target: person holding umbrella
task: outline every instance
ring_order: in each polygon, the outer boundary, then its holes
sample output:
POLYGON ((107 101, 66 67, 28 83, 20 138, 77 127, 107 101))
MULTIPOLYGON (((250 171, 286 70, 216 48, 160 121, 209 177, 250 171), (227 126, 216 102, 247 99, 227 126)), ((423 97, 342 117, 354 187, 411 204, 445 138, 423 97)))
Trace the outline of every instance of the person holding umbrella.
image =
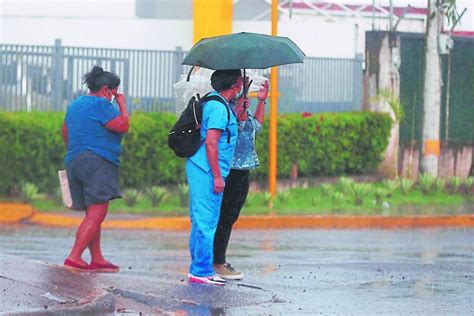
POLYGON ((214 269, 217 275, 223 279, 236 280, 243 278, 243 273, 236 270, 226 260, 226 252, 232 230, 232 226, 237 220, 241 210, 246 200, 249 189, 249 171, 256 168, 260 165, 255 147, 256 134, 260 132, 264 122, 265 106, 269 85, 267 80, 261 87, 257 94, 258 103, 254 116, 247 108, 249 101, 245 96, 239 99, 234 109, 237 115, 238 121, 238 136, 235 150, 230 172, 227 178, 221 208, 219 221, 214 239, 214 269))
POLYGON ((189 282, 194 283, 217 285, 225 285, 225 280, 217 276, 213 268, 213 246, 214 236, 218 222, 226 177, 228 176, 237 138, 237 118, 229 102, 239 98, 243 88, 243 81, 241 71, 237 70, 219 70, 214 72, 211 77, 211 84, 214 90, 208 96, 219 96, 221 100, 215 100, 203 101, 203 108, 200 132, 202 142, 197 152, 186 160, 186 172, 190 195, 190 207, 191 229, 189 244, 191 262, 188 275, 189 282))
MULTIPOLYGON (((219 145, 224 134, 222 123, 216 130, 203 123, 206 119, 212 122, 210 112, 206 114, 207 103, 204 107, 201 137, 205 142, 198 151, 202 165, 200 170, 193 158, 188 159, 186 166, 190 185, 192 227, 190 245, 192 261, 189 278, 191 282, 218 284, 224 284, 224 280, 214 274, 213 263, 214 235, 216 228, 222 199, 223 183, 220 177, 226 177, 229 172, 234 149, 232 148, 232 157, 227 156, 231 151, 226 149, 226 155, 221 154, 219 145), (203 223, 197 210, 198 206, 208 214, 203 223), (208 165, 213 165, 211 178, 205 171, 211 169, 208 165), (213 193, 221 193, 212 195, 209 191, 209 187, 213 188, 213 193), (195 224, 197 218, 202 224, 195 224), (221 175, 216 174, 215 171, 220 171, 221 175), (204 199, 198 196, 203 193, 204 199), (219 206, 216 212, 215 206, 219 206), (218 155, 215 151, 219 151, 218 155), (212 236, 208 235, 212 232, 212 236)), ((264 69, 280 65, 299 63, 303 63, 305 55, 297 45, 288 38, 254 33, 244 33, 238 33, 202 39, 196 43, 186 56, 181 64, 192 66, 188 75, 188 82, 194 66, 216 70, 211 79, 216 84, 219 80, 214 75, 225 69, 243 69, 257 69, 264 69)), ((223 96, 228 104, 232 99, 237 100, 243 85, 241 74, 238 70, 239 76, 235 81, 227 82, 226 87, 215 88, 217 93, 223 96)), ((230 115, 235 122, 232 127, 235 131, 228 142, 235 144, 237 136, 237 123, 234 116, 230 115)), ((241 121, 247 121, 248 112, 240 111, 242 115, 241 121)), ((261 100, 266 100, 266 92, 262 91, 261 100)), ((219 263, 225 265, 225 259, 221 258, 219 263)), ((226 247, 221 247, 225 256, 226 247)), ((268 85, 262 89, 268 91, 268 85)), ((230 236, 230 232, 225 234, 230 236)))

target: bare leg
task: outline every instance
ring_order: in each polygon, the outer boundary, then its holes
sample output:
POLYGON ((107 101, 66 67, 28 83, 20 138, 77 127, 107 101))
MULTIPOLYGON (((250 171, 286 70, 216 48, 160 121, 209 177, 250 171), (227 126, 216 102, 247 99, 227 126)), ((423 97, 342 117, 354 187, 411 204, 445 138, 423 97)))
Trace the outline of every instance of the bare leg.
POLYGON ((91 256, 91 262, 99 263, 102 264, 106 264, 107 262, 103 256, 100 245, 101 231, 101 227, 99 227, 96 232, 92 240, 89 245, 89 248, 91 256))
MULTIPOLYGON (((96 236, 98 229, 99 231, 99 237, 100 235, 100 227, 107 213, 108 202, 96 205, 92 205, 88 207, 86 216, 79 227, 76 236, 75 242, 70 254, 67 258, 72 261, 80 263, 85 263, 81 257, 84 251, 89 245, 96 236)), ((100 243, 100 236, 98 242, 100 243)))

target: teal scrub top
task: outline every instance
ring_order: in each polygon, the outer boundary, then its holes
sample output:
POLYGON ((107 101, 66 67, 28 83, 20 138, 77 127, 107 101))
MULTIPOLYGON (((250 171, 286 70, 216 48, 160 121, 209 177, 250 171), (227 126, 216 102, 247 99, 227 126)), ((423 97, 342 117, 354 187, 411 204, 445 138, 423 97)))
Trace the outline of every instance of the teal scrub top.
MULTIPOLYGON (((226 178, 230 170, 231 164, 234 154, 235 147, 237 139, 238 129, 236 115, 227 101, 222 97, 225 103, 225 105, 220 102, 213 100, 203 103, 203 114, 201 126, 201 146, 195 154, 189 158, 190 160, 206 172, 210 172, 211 168, 209 164, 206 152, 205 140, 209 129, 217 129, 222 131, 221 135, 218 142, 218 161, 222 177, 226 178), (228 107, 230 113, 228 121, 228 112, 225 107, 228 107)), ((221 96, 215 91, 209 95, 216 95, 221 96)))

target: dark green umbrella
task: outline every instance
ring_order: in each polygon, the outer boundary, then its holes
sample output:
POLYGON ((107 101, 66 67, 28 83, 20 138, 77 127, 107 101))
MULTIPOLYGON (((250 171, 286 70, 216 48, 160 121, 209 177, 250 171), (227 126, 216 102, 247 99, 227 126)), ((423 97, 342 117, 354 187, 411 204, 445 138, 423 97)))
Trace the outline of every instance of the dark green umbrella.
POLYGON ((263 69, 275 66, 296 63, 302 63, 305 55, 297 45, 293 41, 288 38, 254 33, 244 33, 239 33, 221 36, 202 39, 192 48, 186 56, 182 64, 186 65, 197 66, 214 70, 237 69, 263 69))

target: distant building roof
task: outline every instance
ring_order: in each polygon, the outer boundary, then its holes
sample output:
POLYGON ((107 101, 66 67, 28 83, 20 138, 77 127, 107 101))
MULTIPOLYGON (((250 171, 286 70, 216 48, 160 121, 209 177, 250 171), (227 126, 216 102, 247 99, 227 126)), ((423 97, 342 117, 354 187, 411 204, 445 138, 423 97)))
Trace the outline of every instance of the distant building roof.
MULTIPOLYGON (((454 31, 450 33, 452 34, 450 35, 458 37, 463 37, 474 38, 474 31, 454 31)), ((447 33, 446 31, 445 33, 447 33)))
MULTIPOLYGON (((329 13, 354 14, 361 14, 366 16, 374 12, 377 14, 388 14, 390 9, 388 6, 381 6, 345 4, 340 4, 328 2, 317 2, 300 2, 286 3, 282 5, 282 8, 288 9, 305 10, 321 10, 329 13)), ((421 8, 409 6, 405 7, 393 7, 394 16, 401 17, 405 14, 409 14, 413 16, 419 15, 423 19, 427 13, 427 8, 421 8)))

